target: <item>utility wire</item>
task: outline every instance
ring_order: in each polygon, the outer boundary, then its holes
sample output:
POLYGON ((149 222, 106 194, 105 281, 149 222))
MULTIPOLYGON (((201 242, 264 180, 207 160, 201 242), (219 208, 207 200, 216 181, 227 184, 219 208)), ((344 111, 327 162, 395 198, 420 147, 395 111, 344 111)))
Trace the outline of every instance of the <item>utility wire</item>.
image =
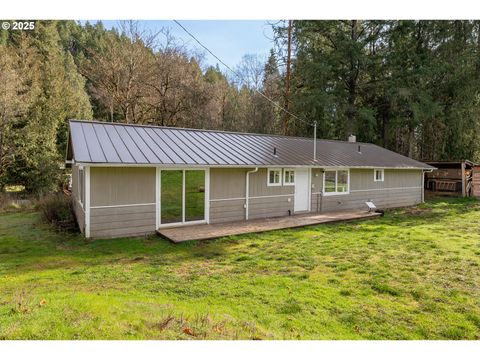
MULTIPOLYGON (((191 37, 203 48, 216 59, 235 75, 244 83, 246 82, 241 75, 235 71, 223 61, 208 48, 203 44, 189 31, 177 20, 172 20, 181 28, 191 37)), ((315 123, 311 123, 303 119, 287 110, 276 102, 257 89, 253 90, 275 106, 294 118, 311 126, 315 126, 315 123)))

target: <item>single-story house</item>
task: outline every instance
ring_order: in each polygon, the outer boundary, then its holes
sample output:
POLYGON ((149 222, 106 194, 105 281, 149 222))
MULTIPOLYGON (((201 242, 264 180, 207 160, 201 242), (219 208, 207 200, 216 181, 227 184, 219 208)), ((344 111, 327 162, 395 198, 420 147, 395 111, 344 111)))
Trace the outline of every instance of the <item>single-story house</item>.
POLYGON ((353 135, 346 141, 316 140, 316 146, 311 138, 123 124, 103 122, 70 120, 67 161, 72 167, 72 190, 78 222, 86 237, 112 237, 142 235, 166 227, 226 222, 263 218, 287 216, 300 213, 366 209, 365 201, 373 201, 378 208, 404 207, 423 202, 424 171, 432 171, 433 167, 372 144, 356 142, 353 135))

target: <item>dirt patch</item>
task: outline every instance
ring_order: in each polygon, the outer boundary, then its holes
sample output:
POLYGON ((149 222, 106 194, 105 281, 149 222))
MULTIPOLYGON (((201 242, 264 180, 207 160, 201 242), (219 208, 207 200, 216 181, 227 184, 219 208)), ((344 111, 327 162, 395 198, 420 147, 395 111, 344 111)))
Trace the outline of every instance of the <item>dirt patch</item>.
POLYGON ((419 216, 432 213, 432 209, 430 208, 408 208, 403 211, 403 214, 411 216, 419 216))

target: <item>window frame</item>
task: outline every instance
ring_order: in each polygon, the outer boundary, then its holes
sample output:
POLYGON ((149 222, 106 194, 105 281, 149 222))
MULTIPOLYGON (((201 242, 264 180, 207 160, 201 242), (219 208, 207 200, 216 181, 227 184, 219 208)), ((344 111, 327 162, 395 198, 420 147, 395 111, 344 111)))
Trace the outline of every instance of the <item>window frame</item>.
POLYGON ((163 228, 200 224, 210 224, 210 168, 206 167, 192 167, 172 168, 160 167, 156 166, 156 184, 155 188, 156 198, 155 204, 156 210, 156 229, 163 228), (162 188, 161 183, 162 171, 167 171, 169 170, 178 170, 182 171, 182 221, 174 223, 161 223, 162 199, 162 188), (205 188, 204 193, 204 220, 199 220, 183 221, 185 217, 185 182, 186 171, 190 170, 199 170, 204 171, 204 184, 205 188))
POLYGON ((385 176, 385 169, 381 168, 375 168, 374 171, 374 182, 384 182, 385 176), (377 179, 376 175, 378 170, 379 171, 381 172, 381 179, 377 179))
POLYGON ((288 168, 284 168, 283 171, 283 185, 290 186, 295 185, 296 173, 295 169, 288 168), (293 172, 293 178, 294 176, 293 182, 287 182, 286 173, 289 172, 293 172))
POLYGON ((280 186, 282 186, 282 179, 283 173, 281 168, 267 168, 267 187, 280 186), (279 173, 279 183, 270 183, 270 172, 272 171, 278 171, 279 173))
POLYGON ((350 169, 348 168, 338 168, 336 169, 325 169, 323 173, 323 184, 322 193, 324 196, 341 195, 346 195, 350 194, 350 169), (326 176, 325 175, 326 172, 335 172, 335 192, 326 192, 325 189, 325 180, 326 176), (344 192, 339 192, 337 191, 338 187, 338 172, 341 171, 346 171, 347 173, 347 190, 344 192))

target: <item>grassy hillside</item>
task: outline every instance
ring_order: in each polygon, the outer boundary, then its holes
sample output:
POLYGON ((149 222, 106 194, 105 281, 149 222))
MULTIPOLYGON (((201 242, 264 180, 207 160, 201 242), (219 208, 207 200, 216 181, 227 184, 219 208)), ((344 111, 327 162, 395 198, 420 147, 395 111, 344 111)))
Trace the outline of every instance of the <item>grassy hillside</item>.
POLYGON ((156 237, 85 241, 79 236, 56 234, 47 226, 41 224, 37 213, 18 213, 0 214, 0 339, 221 339, 480 339, 480 203, 472 200, 452 200, 436 200, 416 208, 388 212, 385 217, 369 221, 327 225, 220 239, 215 241, 175 245, 156 237))

